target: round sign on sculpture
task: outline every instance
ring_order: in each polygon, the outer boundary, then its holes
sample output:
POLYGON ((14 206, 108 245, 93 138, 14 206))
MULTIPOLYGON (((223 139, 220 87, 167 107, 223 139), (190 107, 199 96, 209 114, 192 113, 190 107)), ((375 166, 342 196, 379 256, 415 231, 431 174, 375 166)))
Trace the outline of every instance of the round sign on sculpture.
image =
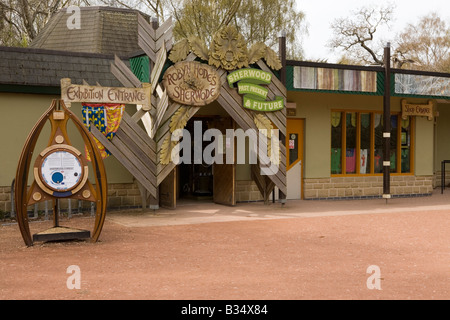
MULTIPOLYGON (((65 194, 65 197, 69 191, 71 193, 82 182, 84 177, 88 174, 88 167, 83 166, 79 151, 70 146, 64 146, 60 145, 59 148, 47 150, 45 150, 40 154, 45 154, 37 160, 38 175, 35 175, 35 179, 40 181, 43 185, 52 191, 51 194, 56 196, 65 194)), ((48 192, 45 188, 44 191, 48 192)))

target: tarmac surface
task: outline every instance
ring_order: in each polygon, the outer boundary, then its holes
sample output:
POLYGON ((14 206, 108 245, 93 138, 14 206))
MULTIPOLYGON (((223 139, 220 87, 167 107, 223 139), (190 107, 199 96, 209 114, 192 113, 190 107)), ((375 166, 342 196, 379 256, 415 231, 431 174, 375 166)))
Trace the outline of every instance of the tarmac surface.
MULTIPOLYGON (((80 241, 35 243, 32 247, 25 247, 16 223, 0 222, 0 299, 82 299, 209 300, 287 300, 334 299, 338 300, 371 299, 422 300, 450 298, 450 190, 446 190, 442 196, 437 188, 432 196, 425 197, 361 200, 289 201, 285 204, 241 203, 231 208, 206 202, 180 201, 176 210, 160 209, 156 211, 129 210, 108 212, 99 243, 80 241), (69 266, 78 266, 80 288, 70 288, 71 274, 69 266)), ((93 226, 93 217, 80 216, 61 220, 61 225, 89 229, 93 226)), ((32 234, 51 226, 51 221, 36 221, 29 223, 32 234)))

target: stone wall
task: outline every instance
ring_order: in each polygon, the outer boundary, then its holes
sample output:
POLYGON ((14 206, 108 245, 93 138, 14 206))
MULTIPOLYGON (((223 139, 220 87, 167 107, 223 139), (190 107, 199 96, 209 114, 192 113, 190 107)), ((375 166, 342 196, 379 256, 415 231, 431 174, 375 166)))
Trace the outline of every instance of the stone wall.
MULTIPOLYGON (((136 183, 120 183, 116 184, 108 184, 108 209, 118 209, 137 208, 141 207, 141 199, 139 189, 136 183)), ((241 202, 262 201, 263 199, 254 181, 236 181, 236 201, 241 202)), ((0 187, 0 216, 10 216, 11 208, 11 187, 0 187)), ((86 201, 71 200, 71 209, 73 213, 77 213, 80 205, 83 212, 87 212, 91 210, 91 203, 86 201)), ((69 207, 68 199, 61 199, 61 211, 67 211, 69 207)), ((45 210, 45 203, 42 202, 37 205, 37 210, 41 215, 45 210)), ((47 208, 51 213, 52 208, 52 204, 48 201, 47 208)), ((34 211, 34 206, 29 207, 29 211, 34 211)))
MULTIPOLYGON (((358 199, 381 197, 383 188, 382 176, 338 177, 312 179, 304 179, 304 199, 349 199, 353 198, 358 199)), ((434 187, 439 187, 441 180, 440 171, 433 176, 391 176, 391 195, 399 196, 430 195, 434 187)), ((118 209, 139 208, 141 204, 140 192, 136 183, 108 184, 108 209, 118 209)), ((245 202, 262 201, 263 199, 254 181, 246 180, 238 180, 236 183, 236 202, 245 202)), ((3 216, 9 216, 11 211, 11 186, 0 187, 0 218, 3 216)), ((91 203, 86 201, 80 203, 76 200, 71 200, 71 210, 76 213, 80 204, 83 211, 89 211, 91 207, 91 203)), ((64 199, 61 202, 61 210, 67 211, 69 206, 68 200, 64 199)), ((42 213, 45 209, 45 203, 38 203, 37 210, 42 213)), ((446 177, 446 184, 450 184, 450 171, 446 177)), ((48 210, 52 210, 52 204, 48 202, 47 206, 48 210)), ((33 206, 28 209, 34 211, 33 206)))
MULTIPOLYGON (((139 189, 136 183, 121 183, 117 184, 108 184, 108 203, 107 205, 108 209, 118 209, 137 208, 141 206, 141 199, 139 189)), ((11 212, 11 187, 0 187, 0 218, 5 217, 9 217, 11 212)), ((70 206, 73 213, 78 213, 80 205, 83 212, 87 212, 91 210, 91 202, 75 200, 71 199, 70 206)), ((61 199, 60 204, 62 212, 67 211, 69 207, 69 203, 68 199, 61 199)), ((46 206, 45 202, 40 202, 36 208, 39 213, 45 212, 46 206)), ((47 210, 52 211, 52 204, 49 200, 47 204, 47 210)), ((35 210, 34 206, 30 206, 27 210, 31 211, 35 210)))
MULTIPOLYGON (((327 199, 331 198, 342 199, 349 199, 353 198, 358 199, 382 197, 383 191, 383 176, 360 176, 358 177, 336 177, 313 179, 304 179, 304 199, 327 199)), ((391 176, 390 188, 392 196, 430 195, 433 190, 433 186, 434 176, 414 176, 406 175, 404 176, 391 176)))
MULTIPOLYGON (((436 187, 441 187, 442 183, 442 179, 441 172, 443 171, 437 171, 434 176, 433 187, 438 188, 436 187)), ((446 188, 450 187, 450 172, 446 170, 445 175, 445 186, 446 188)))
POLYGON ((236 202, 262 201, 264 199, 263 198, 256 184, 253 180, 237 180, 236 183, 236 202))
POLYGON ((11 187, 7 186, 9 187, 0 187, 0 217, 1 219, 3 215, 10 212, 11 210, 11 187))

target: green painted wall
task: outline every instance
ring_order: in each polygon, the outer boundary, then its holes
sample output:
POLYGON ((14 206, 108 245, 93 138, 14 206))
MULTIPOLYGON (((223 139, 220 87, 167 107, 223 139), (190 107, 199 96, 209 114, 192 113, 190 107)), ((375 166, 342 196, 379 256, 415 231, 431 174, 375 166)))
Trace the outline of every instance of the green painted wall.
MULTIPOLYGON (((437 110, 439 114, 436 120, 435 137, 435 163, 434 161, 435 170, 437 171, 441 170, 441 160, 450 160, 450 101, 447 103, 443 103, 437 104, 437 110)), ((446 164, 446 171, 450 171, 450 165, 446 164)))
POLYGON ((428 175, 433 175, 434 171, 434 121, 429 120, 425 117, 416 117, 415 144, 415 176, 428 175))
MULTIPOLYGON (((0 119, 0 147, 4 152, 0 158, 0 186, 9 186, 15 177, 18 161, 27 137, 33 127, 41 116, 50 106, 52 99, 60 98, 57 96, 30 94, 0 93, 0 109, 2 116, 0 119)), ((120 183, 133 182, 132 177, 124 167, 113 157, 108 157, 104 161, 107 172, 108 183, 120 183)), ((69 121, 68 128, 69 135, 71 138, 71 143, 84 154, 84 143, 76 128, 69 121)), ((41 151, 47 146, 50 132, 50 124, 48 123, 44 128, 41 134, 35 149, 37 151, 41 151)), ((81 119, 81 104, 72 104, 71 110, 81 119)), ((29 184, 33 180, 32 174, 29 174, 30 179, 29 184)), ((95 179, 91 176, 90 181, 95 183, 95 179)), ((31 163, 31 168, 34 164, 34 157, 31 163)))
MULTIPOLYGON (((298 92, 288 91, 288 102, 297 102, 297 113, 296 118, 305 118, 304 169, 304 178, 321 178, 330 176, 330 146, 331 142, 330 125, 331 109, 382 111, 383 103, 381 96, 351 95, 332 93, 298 92)), ((50 106, 51 100, 59 96, 34 94, 12 93, 0 93, 0 108, 2 116, 0 120, 0 147, 4 152, 0 160, 0 186, 9 186, 14 178, 19 157, 28 134, 36 122, 46 109, 50 106)), ((416 117, 415 144, 415 175, 432 175, 435 170, 440 170, 440 161, 444 159, 450 159, 450 124, 450 111, 449 104, 438 104, 439 115, 435 129, 434 122, 421 117, 416 117)), ((109 183, 128 183, 133 181, 133 177, 129 173, 113 156, 104 160, 109 183)), ((198 114, 208 115, 215 114, 226 116, 226 112, 216 103, 203 107, 198 114)), ((237 180, 251 180, 250 165, 237 165, 237 180)), ((81 138, 75 128, 69 124, 68 131, 73 137, 72 142, 80 151, 84 151, 84 146, 81 138)), ((45 127, 35 150, 41 150, 45 148, 48 142, 49 126, 45 127)), ((393 97, 391 101, 391 111, 400 111, 401 98, 393 97)), ((72 109, 81 119, 81 104, 73 104, 72 109)), ((407 100, 416 103, 427 103, 426 99, 415 98, 407 100)), ((134 113, 133 106, 127 106, 128 114, 134 113)))
MULTIPOLYGON (((330 177, 330 169, 331 165, 330 148, 331 143, 330 122, 331 110, 335 109, 350 110, 383 111, 383 96, 349 95, 334 93, 300 92, 288 91, 288 102, 295 102, 297 105, 297 113, 295 118, 305 118, 304 165, 304 178, 326 178, 330 177)), ((433 141, 434 132, 433 121, 429 121, 425 118, 421 117, 416 117, 416 125, 415 170, 415 175, 432 175, 434 166, 433 141)), ((401 112, 401 97, 393 97, 391 100, 391 112, 401 112)), ((415 98, 410 101, 416 103, 427 103, 426 99, 415 98)), ((450 123, 450 111, 445 119, 445 123, 450 123)), ((450 158, 450 144, 447 153, 450 158)), ((438 150, 443 147, 439 146, 438 150)))

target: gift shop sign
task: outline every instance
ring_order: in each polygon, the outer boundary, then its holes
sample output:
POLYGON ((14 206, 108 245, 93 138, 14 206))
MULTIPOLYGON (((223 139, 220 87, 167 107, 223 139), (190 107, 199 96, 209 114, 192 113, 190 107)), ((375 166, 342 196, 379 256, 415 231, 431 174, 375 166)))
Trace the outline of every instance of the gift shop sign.
POLYGON ((204 106, 214 101, 219 97, 221 84, 219 75, 214 68, 208 65, 193 61, 182 61, 184 62, 179 62, 168 68, 163 77, 163 84, 169 96, 172 100, 181 104, 193 106, 204 106))
POLYGON ((403 98, 401 102, 402 106, 402 118, 405 119, 409 116, 424 116, 428 118, 428 120, 432 120, 434 115, 433 112, 433 103, 430 99, 427 104, 419 104, 409 103, 404 99, 403 98))
POLYGON ((243 106, 248 109, 256 111, 268 112, 281 110, 284 106, 284 99, 281 97, 275 97, 275 99, 271 101, 267 101, 268 89, 262 86, 261 84, 270 84, 272 79, 272 74, 262 70, 250 68, 241 69, 231 72, 227 77, 228 83, 231 88, 237 82, 238 88, 238 92, 243 95, 243 106))

